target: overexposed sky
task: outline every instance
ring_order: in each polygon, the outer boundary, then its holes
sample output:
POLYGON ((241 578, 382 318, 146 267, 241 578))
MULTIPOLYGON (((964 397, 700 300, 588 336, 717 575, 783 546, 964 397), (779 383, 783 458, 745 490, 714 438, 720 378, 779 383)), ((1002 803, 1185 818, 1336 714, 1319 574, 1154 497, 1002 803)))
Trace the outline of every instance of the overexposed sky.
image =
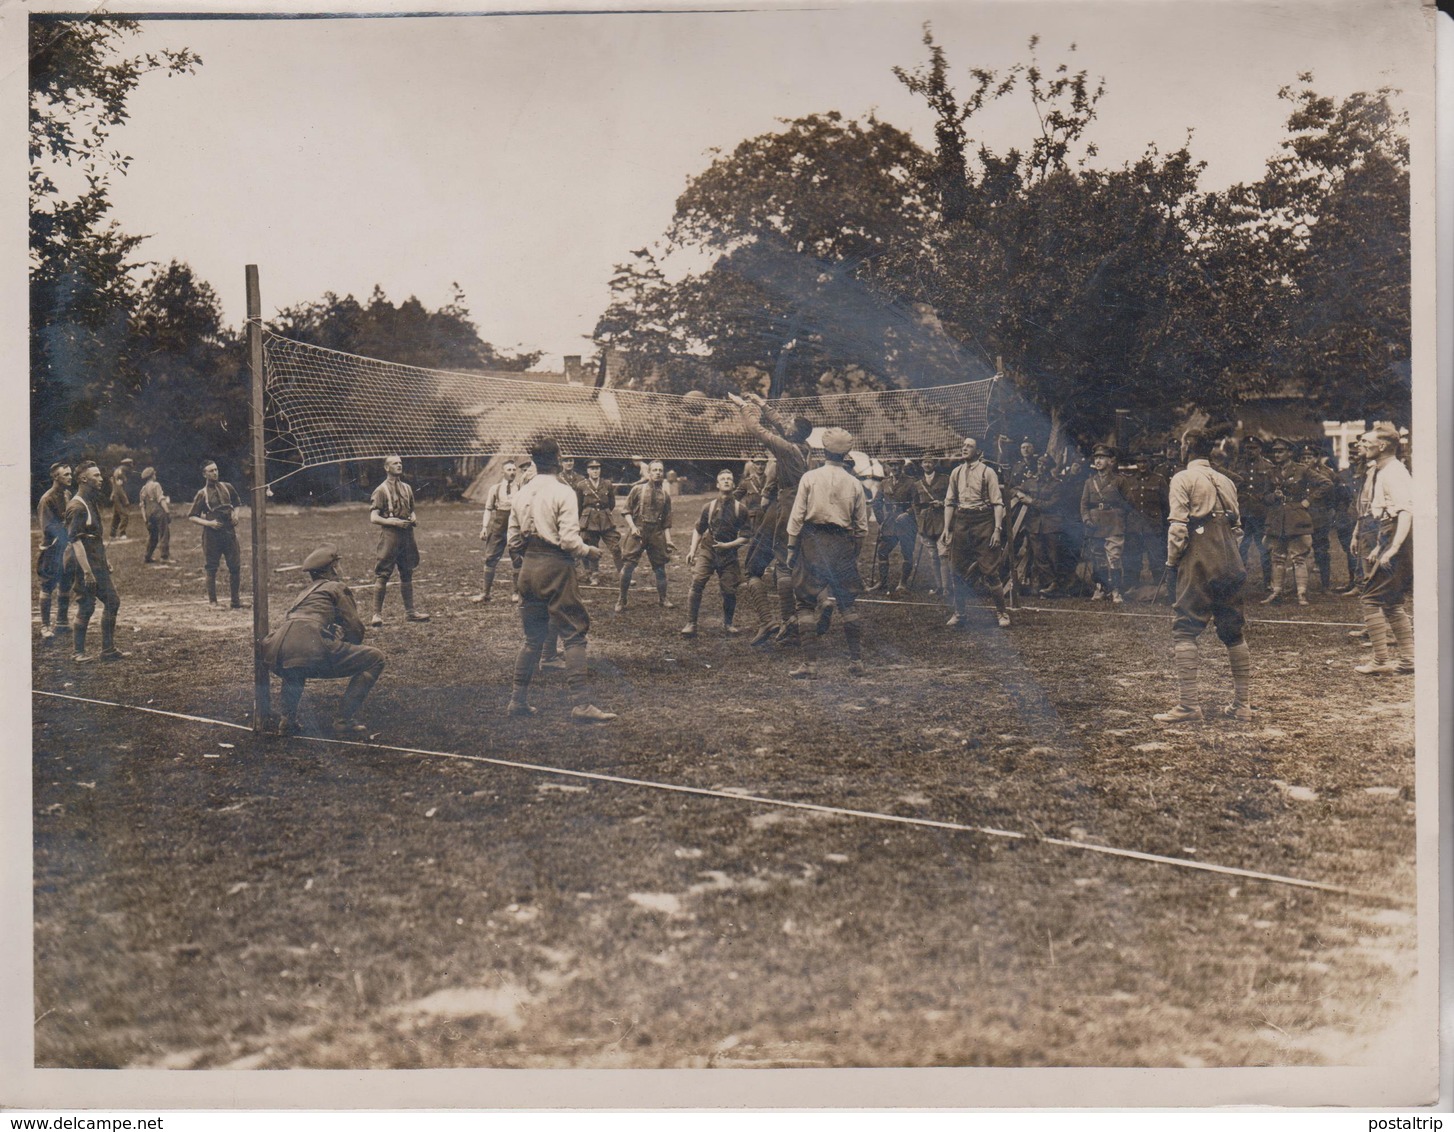
MULTIPOLYGON (((114 188, 115 216, 127 231, 150 234, 142 254, 159 261, 183 259, 220 292, 231 324, 243 319, 243 265, 259 264, 265 313, 333 291, 365 297, 377 282, 396 302, 414 294, 431 308, 447 300, 452 281, 461 284, 483 337, 497 346, 545 350, 545 366, 590 349, 586 337, 609 299, 611 266, 662 234, 684 183, 711 161, 709 151, 776 128, 776 120, 834 109, 852 117, 872 111, 932 147, 930 115, 890 72, 922 63, 921 24, 930 19, 964 91, 970 66, 1004 68, 1025 57, 1029 35, 1040 33, 1042 62, 1068 61, 1105 77, 1107 89, 1093 133, 1105 165, 1133 158, 1149 143, 1172 150, 1194 129, 1192 152, 1207 163, 1205 188, 1255 178, 1277 147, 1289 107, 1275 96, 1303 70, 1315 71, 1318 89, 1337 95, 1393 84, 1415 64, 1416 4, 1226 3, 879 3, 747 12, 147 21, 135 47, 188 46, 205 60, 194 76, 145 79, 115 140, 135 163, 114 188)), ((1034 127, 1027 101, 1018 94, 975 119, 970 132, 998 149, 1025 142, 1034 127)))

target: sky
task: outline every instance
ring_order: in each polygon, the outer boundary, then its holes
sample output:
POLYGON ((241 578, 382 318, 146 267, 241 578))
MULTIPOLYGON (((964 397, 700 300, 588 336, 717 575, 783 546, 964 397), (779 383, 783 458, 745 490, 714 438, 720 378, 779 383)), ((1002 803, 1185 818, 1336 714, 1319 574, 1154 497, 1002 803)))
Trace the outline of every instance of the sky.
MULTIPOLYGON (((244 318, 244 264, 259 265, 264 314, 332 292, 366 297, 376 283, 396 302, 413 295, 435 308, 460 284, 483 338, 499 348, 544 350, 543 368, 559 368, 561 355, 590 352, 589 334, 608 301, 612 266, 663 234, 681 189, 721 150, 778 127, 778 119, 834 110, 853 117, 872 112, 932 147, 930 114, 890 71, 923 62, 922 25, 930 20, 963 91, 970 66, 1004 69, 1027 57, 1027 39, 1039 33, 1042 63, 1063 60, 1105 79, 1106 91, 1092 134, 1105 166, 1135 158, 1149 144, 1174 150, 1192 133, 1192 152, 1207 163, 1206 189, 1256 178, 1277 148, 1289 108, 1276 92, 1309 69, 1325 94, 1397 85, 1419 64, 1417 7, 1397 0, 1345 6, 1314 2, 968 3, 875 3, 752 11, 249 20, 147 20, 134 47, 187 46, 204 59, 195 75, 145 78, 115 139, 134 164, 113 188, 114 214, 125 230, 149 236, 140 253, 157 262, 184 260, 219 292, 230 325, 244 318)), ((997 150, 1024 143, 1035 127, 1027 101, 1016 96, 976 117, 970 132, 997 150)))

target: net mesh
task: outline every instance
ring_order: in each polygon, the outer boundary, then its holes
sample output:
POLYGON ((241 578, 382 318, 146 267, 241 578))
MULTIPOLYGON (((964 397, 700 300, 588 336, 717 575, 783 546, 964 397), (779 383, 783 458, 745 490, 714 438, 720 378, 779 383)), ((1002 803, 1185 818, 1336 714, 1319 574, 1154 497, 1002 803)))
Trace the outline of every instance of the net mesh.
MULTIPOLYGON (((734 406, 725 400, 634 389, 593 388, 471 372, 426 369, 329 350, 266 332, 264 336, 268 460, 286 475, 303 468, 393 454, 410 457, 461 457, 523 452, 532 438, 549 434, 565 454, 612 459, 736 460, 759 450, 734 406)), ((874 391, 776 399, 772 404, 782 416, 804 416, 816 426, 845 428, 854 436, 856 448, 878 458, 951 453, 966 436, 982 437, 986 433, 992 379, 919 389, 874 391)))

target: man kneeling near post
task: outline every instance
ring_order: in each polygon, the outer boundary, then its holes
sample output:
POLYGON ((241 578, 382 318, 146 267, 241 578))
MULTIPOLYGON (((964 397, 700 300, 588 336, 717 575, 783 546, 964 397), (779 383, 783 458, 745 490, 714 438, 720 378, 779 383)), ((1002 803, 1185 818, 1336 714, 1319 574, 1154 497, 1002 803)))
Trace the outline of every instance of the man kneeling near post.
POLYGON ((349 679, 338 715, 331 725, 335 735, 367 732, 367 727, 353 718, 386 666, 385 656, 379 649, 362 645, 364 630, 351 589, 342 580, 337 568, 339 556, 335 546, 324 544, 311 553, 301 565, 313 581, 287 611, 283 623, 262 641, 262 654, 267 667, 282 678, 281 710, 271 730, 282 737, 293 732, 307 679, 349 679))

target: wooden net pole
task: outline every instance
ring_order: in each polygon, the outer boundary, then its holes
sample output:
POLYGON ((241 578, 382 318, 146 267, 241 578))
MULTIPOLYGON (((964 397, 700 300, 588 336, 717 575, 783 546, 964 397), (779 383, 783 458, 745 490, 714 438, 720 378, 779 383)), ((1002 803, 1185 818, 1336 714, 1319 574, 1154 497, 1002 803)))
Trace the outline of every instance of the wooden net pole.
POLYGON ((268 490, 264 430, 264 401, 265 383, 261 309, 258 269, 256 265, 246 265, 247 336, 251 373, 252 505, 251 539, 252 543, 253 637, 255 695, 253 730, 261 734, 271 713, 269 672, 263 658, 261 644, 269 631, 266 508, 268 490))

